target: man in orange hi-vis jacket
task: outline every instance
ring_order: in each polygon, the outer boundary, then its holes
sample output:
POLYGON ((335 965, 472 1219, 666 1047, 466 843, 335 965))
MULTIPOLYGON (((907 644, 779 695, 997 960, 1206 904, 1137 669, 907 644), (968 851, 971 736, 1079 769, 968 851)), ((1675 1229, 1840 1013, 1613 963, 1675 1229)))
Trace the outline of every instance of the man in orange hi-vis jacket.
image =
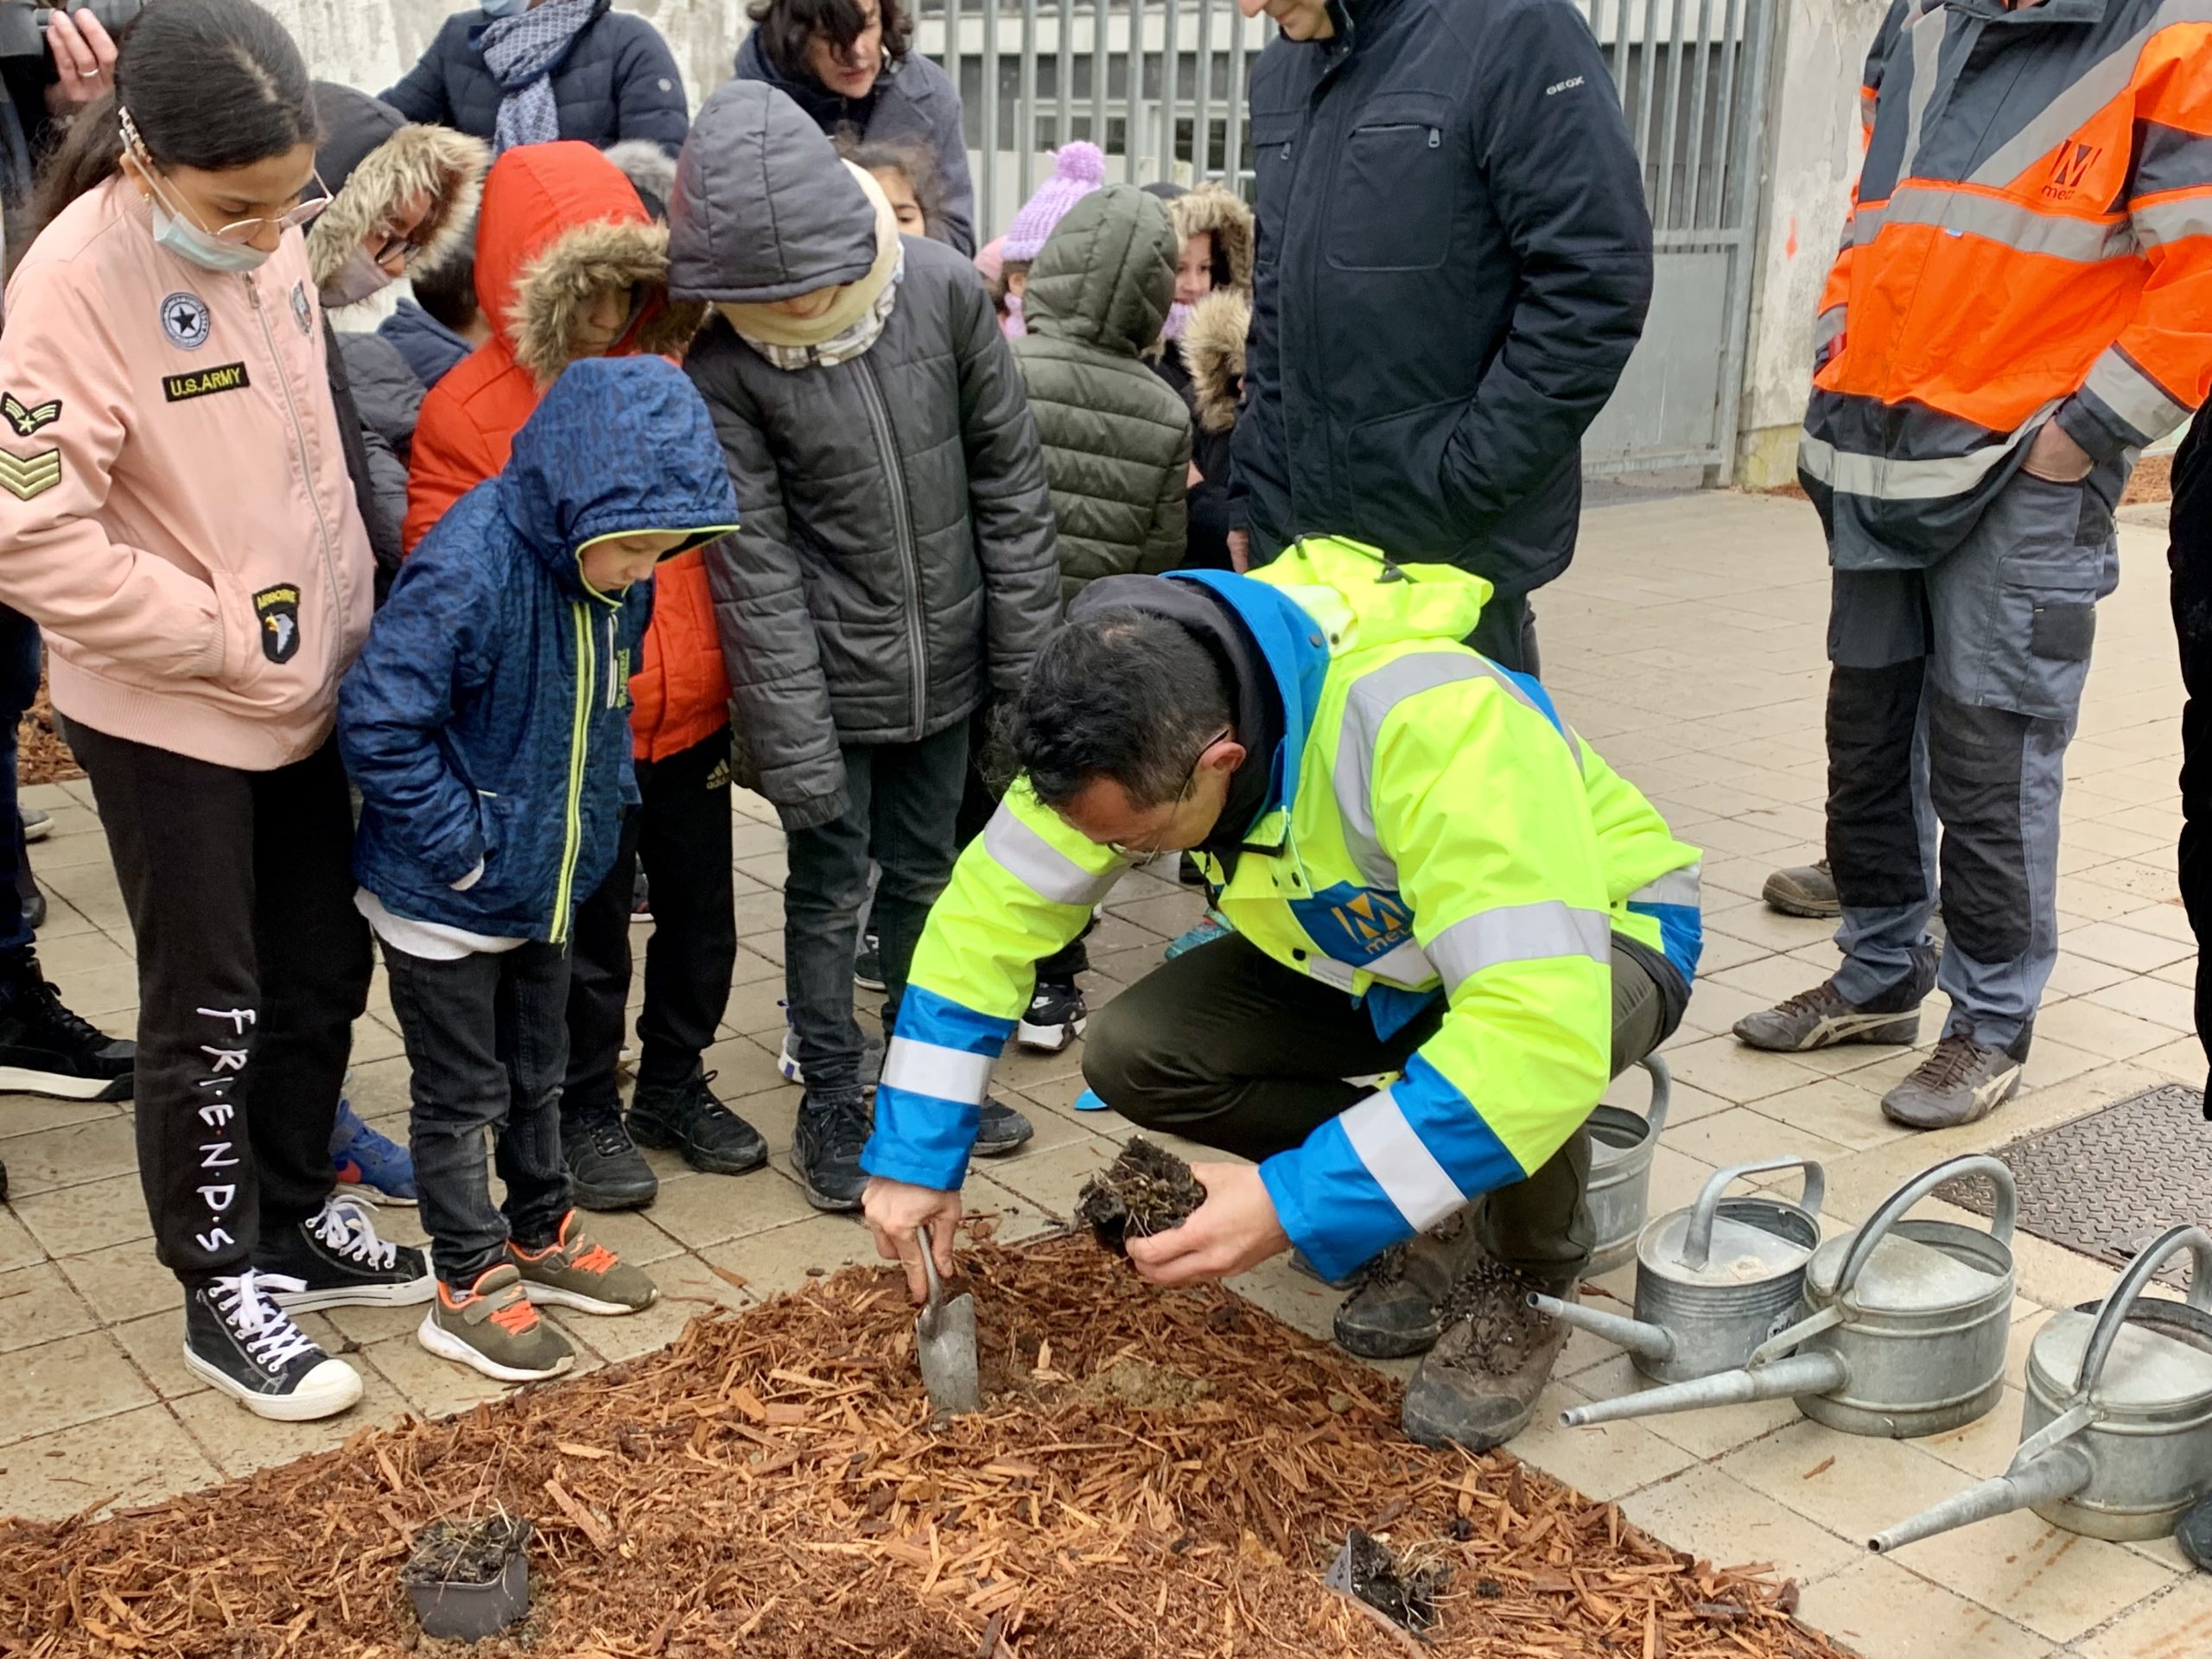
POLYGON ((1863 169, 1815 329, 1816 371, 1800 453, 1800 476, 1823 518, 1834 569, 1829 651, 1827 852, 1841 908, 1841 969, 1821 986, 1739 1022, 1738 1037, 1758 1047, 1796 1052, 1842 1042, 1914 1043, 1920 1001, 1939 981, 1952 1008, 1935 1052, 1883 1100, 1891 1119, 1922 1129, 1972 1122, 2015 1090, 2057 944, 2055 899, 2063 766, 2090 658, 2096 602, 2118 582, 2113 511, 2137 454, 2189 417, 2212 381, 2212 12, 2193 0, 1895 0, 1867 60, 1863 169), (1937 823, 1942 823, 1940 898, 1948 934, 1939 969, 1926 925, 1938 893, 1937 823))

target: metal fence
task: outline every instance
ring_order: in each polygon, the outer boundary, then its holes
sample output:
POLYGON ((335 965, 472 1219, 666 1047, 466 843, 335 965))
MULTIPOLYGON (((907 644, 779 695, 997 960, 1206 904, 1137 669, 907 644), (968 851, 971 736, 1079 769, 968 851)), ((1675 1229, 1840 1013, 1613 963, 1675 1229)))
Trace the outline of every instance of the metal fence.
MULTIPOLYGON (((1730 462, 1748 315, 1751 245, 1758 222, 1769 68, 1780 0, 1581 0, 1610 70, 1643 167, 1660 260, 1651 322, 1617 395, 1585 442, 1588 469, 1604 472, 1690 466, 1726 470, 1730 462)), ((1275 31, 1268 19, 1245 19, 1230 0, 921 0, 917 45, 949 71, 963 94, 982 237, 994 237, 1051 168, 1052 149, 1076 138, 1096 142, 1109 157, 1109 177, 1135 182, 1217 179, 1249 195, 1247 94, 1251 63, 1275 31)))

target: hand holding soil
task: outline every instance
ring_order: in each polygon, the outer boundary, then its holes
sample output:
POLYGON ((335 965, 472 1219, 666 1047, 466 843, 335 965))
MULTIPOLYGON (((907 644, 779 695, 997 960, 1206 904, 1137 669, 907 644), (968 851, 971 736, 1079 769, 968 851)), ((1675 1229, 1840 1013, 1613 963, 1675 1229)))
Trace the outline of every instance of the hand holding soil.
POLYGON ((1128 1255, 1142 1277, 1157 1285, 1175 1286, 1226 1277, 1247 1270, 1289 1246, 1257 1169, 1246 1165, 1209 1164, 1192 1166, 1141 1136, 1133 1138, 1113 1166, 1087 1183, 1078 1202, 1077 1217, 1090 1225, 1102 1245, 1128 1255))

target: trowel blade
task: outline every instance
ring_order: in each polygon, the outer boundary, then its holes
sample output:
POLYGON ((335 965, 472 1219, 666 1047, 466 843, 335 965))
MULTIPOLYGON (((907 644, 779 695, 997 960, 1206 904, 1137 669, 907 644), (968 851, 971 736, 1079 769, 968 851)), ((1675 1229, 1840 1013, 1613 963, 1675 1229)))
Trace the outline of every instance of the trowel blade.
POLYGON ((948 1300, 937 1311, 933 1325, 928 1311, 917 1319, 916 1332, 918 1364, 930 1400, 941 1414, 959 1414, 979 1411, 982 1406, 977 1356, 977 1328, 974 1299, 967 1293, 948 1300))

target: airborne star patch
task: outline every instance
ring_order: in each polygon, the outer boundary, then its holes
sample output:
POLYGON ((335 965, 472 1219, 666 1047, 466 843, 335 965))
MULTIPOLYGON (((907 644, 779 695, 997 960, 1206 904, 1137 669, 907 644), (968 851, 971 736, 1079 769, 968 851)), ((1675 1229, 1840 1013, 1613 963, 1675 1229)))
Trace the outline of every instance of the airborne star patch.
POLYGON ((265 588, 251 595, 255 611, 260 622, 262 650, 270 661, 282 664, 296 655, 299 644, 299 606, 302 589, 296 584, 285 583, 265 588))
POLYGON ((59 419, 62 411, 61 403, 57 398, 28 408, 11 393, 0 393, 0 413, 20 436, 28 437, 59 419))
POLYGON ((223 392, 244 389, 251 385, 245 364, 239 362, 212 367, 203 371, 162 377, 165 401, 173 404, 223 392))
POLYGON ((56 486, 61 480, 61 459, 59 448, 51 448, 25 456, 0 447, 0 487, 25 502, 56 486))

